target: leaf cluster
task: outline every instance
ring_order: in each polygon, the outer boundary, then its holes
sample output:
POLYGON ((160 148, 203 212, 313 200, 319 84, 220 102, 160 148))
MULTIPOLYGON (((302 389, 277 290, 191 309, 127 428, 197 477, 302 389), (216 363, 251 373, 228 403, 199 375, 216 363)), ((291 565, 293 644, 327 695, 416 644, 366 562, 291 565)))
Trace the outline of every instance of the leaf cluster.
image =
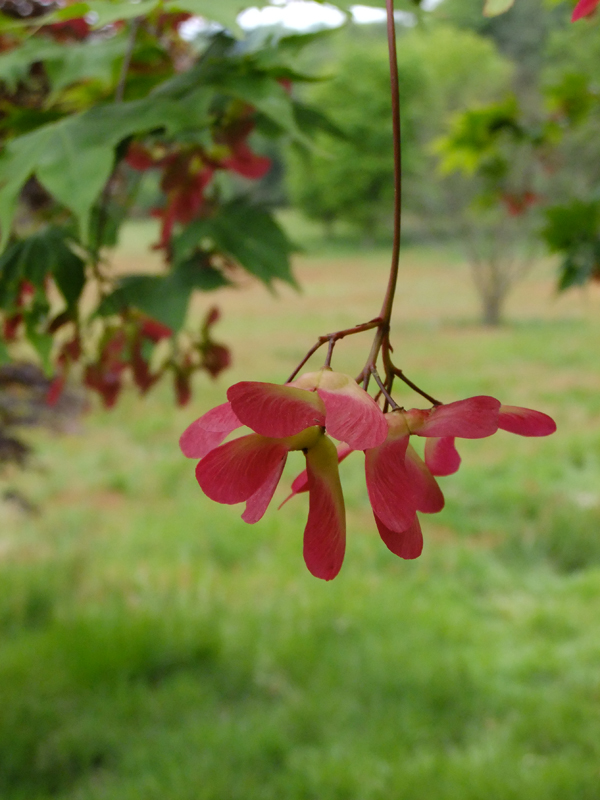
POLYGON ((562 256, 559 275, 559 289, 563 290, 574 286, 581 285, 591 280, 600 280, 600 200, 596 199, 591 201, 574 200, 566 204, 552 206, 546 209, 546 223, 542 232, 543 237, 551 252, 557 253, 562 256))
MULTIPOLYGON (((0 157, 0 303, 7 328, 32 343, 47 370, 54 364, 64 368, 89 348, 85 343, 101 319, 106 329, 95 349, 103 385, 109 373, 123 370, 122 341, 132 341, 127 320, 140 314, 167 326, 174 337, 184 328, 189 298, 194 291, 212 291, 232 284, 242 269, 271 287, 277 279, 295 285, 288 260, 293 247, 268 210, 253 200, 250 180, 263 174, 270 161, 252 150, 247 139, 288 138, 308 148, 315 130, 328 126, 325 116, 293 98, 289 83, 313 79, 294 68, 298 53, 315 35, 280 34, 241 40, 225 29, 213 30, 190 42, 182 38, 178 26, 192 15, 203 15, 236 32, 237 3, 206 0, 143 0, 139 3, 92 0, 59 8, 33 2, 30 16, 0 15, 0 134, 6 142, 0 157), (106 264, 106 251, 118 241, 118 232, 134 203, 145 173, 155 170, 161 175, 157 214, 163 220, 160 246, 165 262, 164 275, 125 275, 115 283, 106 264), (79 303, 87 283, 93 283, 101 300, 91 312, 79 303), (130 159, 133 145, 148 161, 143 165, 130 159), (67 350, 64 339, 67 321, 75 332, 67 350), (57 287, 62 301, 52 301, 50 286, 57 287)), ((198 358, 188 347, 205 352, 207 339, 188 330, 186 352, 173 340, 177 376, 186 375, 198 358)))

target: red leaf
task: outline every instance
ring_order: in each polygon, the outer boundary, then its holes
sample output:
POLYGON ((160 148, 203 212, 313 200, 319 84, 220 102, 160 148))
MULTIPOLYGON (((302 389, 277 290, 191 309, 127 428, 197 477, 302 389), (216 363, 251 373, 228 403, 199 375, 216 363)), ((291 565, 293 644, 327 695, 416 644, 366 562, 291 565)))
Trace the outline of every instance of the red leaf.
POLYGON ((407 421, 411 432, 420 436, 473 438, 483 438, 494 434, 498 428, 498 414, 500 407, 500 402, 493 397, 485 396, 476 396, 445 405, 437 406, 427 413, 417 409, 406 412, 407 421))
POLYGON ((234 171, 243 176, 250 179, 259 179, 265 176, 271 166, 271 159, 254 153, 249 147, 245 141, 240 141, 233 149, 233 155, 223 160, 223 166, 234 171))
POLYGON ((196 477, 201 488, 209 498, 219 503, 230 504, 246 501, 262 487, 287 453, 287 449, 280 443, 255 434, 250 434, 222 445, 211 451, 200 461, 196 469, 196 477))
POLYGON ((438 476, 445 476, 455 473, 459 468, 462 459, 456 449, 454 437, 444 437, 438 438, 432 437, 426 439, 424 452, 426 464, 432 474, 438 476))
POLYGON ((444 497, 438 484, 426 465, 409 443, 407 450, 405 463, 415 493, 417 510, 426 513, 438 513, 444 508, 444 497))
POLYGON ((304 545, 303 549, 305 562, 311 574, 324 580, 331 580, 338 574, 343 562, 345 551, 345 536, 346 532, 344 504, 338 469, 336 446, 324 435, 306 454, 309 491, 309 515, 304 534, 304 545))
POLYGON ((423 539, 420 524, 416 514, 413 521, 406 530, 399 532, 391 530, 385 526, 383 522, 375 514, 375 519, 378 530, 383 541, 391 552, 400 557, 408 560, 417 558, 421 555, 423 547, 423 539))
POLYGON ((45 401, 48 406, 53 407, 56 405, 63 391, 65 383, 65 375, 58 375, 53 378, 46 394, 45 401))
POLYGON ((181 407, 187 405, 191 398, 191 377, 188 371, 176 371, 174 378, 174 385, 177 405, 181 407))
POLYGON ((231 355, 230 351, 226 346, 214 343, 211 343, 207 348, 204 353, 202 365, 209 373, 215 379, 221 372, 229 367, 231 363, 231 355))
POLYGON ((141 144, 137 142, 132 142, 129 147, 125 159, 126 163, 133 169, 140 171, 145 171, 153 167, 157 166, 157 164, 148 150, 141 144))
POLYGON ((249 524, 253 524, 259 521, 266 511, 281 477, 286 461, 286 455, 281 460, 279 464, 276 465, 271 474, 263 484, 246 502, 246 509, 242 515, 242 519, 249 524))
POLYGON ((294 435, 314 425, 323 425, 325 421, 325 409, 321 400, 315 393, 287 386, 258 382, 240 382, 229 388, 227 394, 235 413, 242 423, 264 436, 282 438, 294 435))
POLYGON ((541 412, 526 408, 502 405, 500 409, 498 428, 523 436, 533 437, 550 435, 556 431, 556 424, 552 418, 541 412))
POLYGON ((202 458, 219 445, 230 433, 242 424, 231 409, 231 405, 227 402, 212 409, 191 424, 182 434, 179 441, 180 447, 184 455, 189 458, 202 458))
POLYGON ((385 417, 377 404, 350 376, 327 369, 303 375, 292 385, 308 389, 316 388, 317 393, 324 403, 326 411, 326 425, 327 433, 335 438, 348 444, 354 450, 364 450, 379 445, 386 439, 388 428, 385 417))
POLYGON ((173 332, 171 328, 157 320, 147 317, 142 320, 140 328, 140 332, 142 336, 156 343, 162 339, 172 336, 173 332))
POLYGON ((402 531, 409 527, 415 515, 417 506, 417 495, 405 463, 406 452, 409 439, 408 433, 402 434, 402 428, 395 430, 391 428, 386 442, 378 447, 365 451, 365 466, 367 489, 373 511, 390 530, 402 531))

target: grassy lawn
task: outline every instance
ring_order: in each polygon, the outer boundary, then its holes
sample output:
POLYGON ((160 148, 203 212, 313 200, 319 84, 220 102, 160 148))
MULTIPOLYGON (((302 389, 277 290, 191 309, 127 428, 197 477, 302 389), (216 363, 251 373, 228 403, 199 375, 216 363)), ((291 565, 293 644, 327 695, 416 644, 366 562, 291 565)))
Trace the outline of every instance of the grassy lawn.
MULTIPOLYGON (((191 407, 175 410, 167 385, 142 401, 129 394, 112 413, 97 409, 84 419, 81 434, 59 438, 37 433, 37 469, 13 479, 43 511, 27 517, 10 505, 0 506, 0 797, 4 800, 557 800, 598 800, 600 788, 600 290, 555 297, 551 264, 542 262, 510 299, 505 327, 487 331, 477 325, 477 301, 458 248, 405 250, 393 332, 396 360, 416 382, 445 402, 484 392, 505 402, 539 408, 556 417, 560 432, 548 439, 525 439, 501 432, 488 440, 461 442, 463 465, 457 475, 441 480, 448 504, 440 515, 423 517, 425 552, 416 562, 401 562, 378 539, 371 516, 358 455, 341 465, 349 516, 347 557, 338 579, 326 585, 307 574, 301 554, 307 503, 303 495, 251 527, 239 520, 240 509, 214 505, 199 492, 191 463, 181 456, 176 441, 187 423, 223 399, 227 384, 242 379, 283 381, 318 335, 375 316, 387 275, 387 252, 311 251, 296 260, 302 294, 283 287, 276 298, 255 284, 197 299, 197 313, 216 301, 224 313, 217 337, 233 346, 235 366, 215 384, 200 375, 191 407)), ((371 342, 367 334, 339 344, 333 366, 357 374, 371 342)), ((118 266, 143 258, 133 234, 125 241, 118 266)), ((302 458, 292 461, 275 499, 282 500, 302 458)), ((418 399, 399 392, 407 407, 418 399)))

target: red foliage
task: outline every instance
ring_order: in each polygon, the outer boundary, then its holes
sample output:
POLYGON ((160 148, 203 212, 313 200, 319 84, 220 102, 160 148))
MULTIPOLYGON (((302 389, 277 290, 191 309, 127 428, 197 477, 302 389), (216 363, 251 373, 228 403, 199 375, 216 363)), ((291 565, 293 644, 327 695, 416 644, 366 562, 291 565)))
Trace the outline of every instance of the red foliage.
POLYGON ((502 195, 501 200, 505 205, 509 214, 512 216, 518 216, 524 213, 533 205, 540 200, 540 196, 532 191, 526 191, 520 194, 516 194, 506 193, 502 195))
POLYGON ((88 365, 85 371, 84 380, 85 385, 99 393, 102 397, 104 404, 108 409, 115 405, 122 387, 122 374, 128 363, 123 358, 123 353, 126 343, 126 336, 123 330, 119 328, 108 340, 102 348, 98 359, 95 363, 88 365))
MULTIPOLYGON (((13 314, 6 316, 3 322, 3 337, 5 341, 10 342, 14 341, 17 337, 18 330, 24 318, 22 312, 17 312, 13 314)), ((30 281, 23 279, 20 283, 19 291, 16 299, 15 306, 18 309, 26 307, 35 294, 36 288, 30 281)))
POLYGON ((156 320, 149 317, 145 317, 141 319, 140 332, 142 337, 146 338, 155 343, 161 340, 161 339, 170 337, 173 333, 172 329, 166 325, 156 320))
POLYGON ((205 213, 207 208, 205 193, 217 170, 230 170, 246 178, 255 180, 263 177, 271 167, 271 160, 252 151, 246 140, 255 126, 251 116, 254 110, 248 105, 243 111, 243 115, 225 128, 214 133, 215 142, 229 149, 229 155, 218 157, 211 155, 201 146, 187 147, 168 152, 156 152, 139 142, 131 142, 125 160, 130 167, 139 171, 146 171, 153 168, 163 170, 160 186, 165 196, 165 204, 152 210, 153 215, 162 221, 160 240, 154 248, 168 250, 175 223, 187 224, 205 213))
POLYGON ((90 24, 83 17, 68 20, 41 27, 42 31, 50 34, 55 40, 60 42, 81 41, 87 38, 91 30, 90 24))
POLYGON ((187 405, 191 398, 191 376, 190 369, 183 368, 175 370, 174 385, 177 405, 181 407, 187 405))
POLYGON ((202 364, 203 368, 207 370, 212 377, 216 378, 220 373, 231 365, 231 355, 230 351, 226 346, 214 343, 211 343, 204 352, 204 356, 202 364))

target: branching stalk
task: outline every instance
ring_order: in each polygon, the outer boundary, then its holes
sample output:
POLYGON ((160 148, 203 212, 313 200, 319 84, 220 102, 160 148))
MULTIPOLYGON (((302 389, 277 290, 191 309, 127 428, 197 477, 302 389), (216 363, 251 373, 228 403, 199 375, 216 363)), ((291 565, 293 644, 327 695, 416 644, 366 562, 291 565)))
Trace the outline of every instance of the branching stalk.
POLYGON ((398 404, 395 402, 382 381, 375 367, 371 368, 371 373, 380 390, 381 396, 383 396, 386 403, 394 410, 399 408, 398 404))
POLYGON ((398 277, 401 237, 402 201, 401 118, 394 11, 394 0, 386 0, 387 32, 390 74, 394 167, 394 198, 392 255, 389 277, 379 317, 361 325, 319 337, 318 341, 308 352, 286 382, 291 382, 307 361, 323 344, 328 343, 328 349, 325 366, 330 366, 335 343, 342 338, 374 328, 376 331, 369 355, 363 369, 356 380, 367 391, 371 375, 379 387, 377 399, 384 397, 384 410, 400 408, 390 395, 395 376, 435 406, 440 405, 438 401, 405 376, 402 370, 395 366, 391 359, 392 348, 389 340, 390 324, 398 277), (376 365, 381 352, 385 377, 381 379, 376 365))
POLYGON ((296 376, 300 370, 318 349, 327 342, 329 343, 328 354, 325 366, 330 366, 331 358, 335 343, 347 336, 363 332, 377 328, 381 325, 381 318, 376 318, 367 322, 352 327, 328 334, 323 335, 319 337, 317 342, 307 353, 288 378, 286 383, 291 382, 296 376))

